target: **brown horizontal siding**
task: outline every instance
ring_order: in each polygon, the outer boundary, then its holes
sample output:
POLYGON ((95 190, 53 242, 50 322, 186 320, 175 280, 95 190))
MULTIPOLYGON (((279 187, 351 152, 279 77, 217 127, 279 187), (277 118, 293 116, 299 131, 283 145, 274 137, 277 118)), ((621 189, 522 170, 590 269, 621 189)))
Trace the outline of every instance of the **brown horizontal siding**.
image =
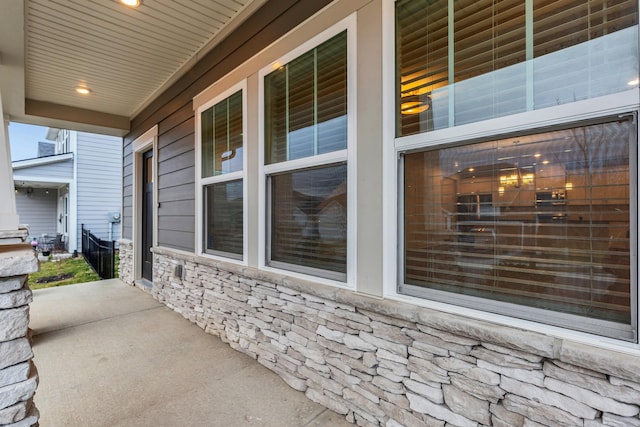
POLYGON ((174 157, 193 150, 193 143, 194 135, 191 134, 177 140, 170 144, 163 147, 159 147, 158 154, 160 158, 166 159, 174 157))
POLYGON ((194 195, 194 185, 190 183, 186 184, 178 185, 164 188, 159 192, 158 201, 160 203, 171 201, 180 201, 189 200, 193 199, 194 195))
POLYGON ((125 140, 123 146, 123 179, 122 183, 123 187, 122 200, 122 231, 121 238, 132 239, 132 197, 131 197, 133 190, 132 182, 133 176, 133 167, 132 142, 125 140))
POLYGON ((193 243, 195 239, 195 232, 188 232, 171 230, 167 230, 159 228, 158 231, 158 245, 186 251, 193 252, 193 243))

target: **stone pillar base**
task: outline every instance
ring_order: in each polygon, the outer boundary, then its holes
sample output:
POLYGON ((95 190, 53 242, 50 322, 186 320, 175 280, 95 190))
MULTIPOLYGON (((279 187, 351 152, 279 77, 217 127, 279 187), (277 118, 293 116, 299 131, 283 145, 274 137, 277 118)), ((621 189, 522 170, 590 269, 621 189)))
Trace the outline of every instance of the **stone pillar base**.
POLYGON ((32 426, 38 424, 39 414, 33 402, 33 398, 38 384, 38 374, 32 361, 33 355, 28 328, 29 316, 29 305, 32 301, 32 293, 27 284, 28 274, 38 271, 39 266, 36 254, 26 242, 28 230, 22 229, 14 232, 0 231, 0 426, 32 426))

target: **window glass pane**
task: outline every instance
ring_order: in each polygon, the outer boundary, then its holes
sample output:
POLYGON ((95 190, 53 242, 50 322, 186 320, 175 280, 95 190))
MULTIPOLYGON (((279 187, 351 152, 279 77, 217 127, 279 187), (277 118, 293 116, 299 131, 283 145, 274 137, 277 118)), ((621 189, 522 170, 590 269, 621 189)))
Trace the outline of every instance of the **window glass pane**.
POLYGON ((407 135, 442 128, 448 126, 448 114, 446 89, 449 83, 447 28, 447 0, 426 1, 422 0, 417 1, 399 0, 396 4, 396 38, 397 86, 396 93, 401 94, 397 98, 398 124, 397 135, 407 135), (434 110, 438 113, 435 117, 434 110))
POLYGON ((264 81, 265 87, 265 161, 267 164, 279 162, 287 160, 287 70, 285 66, 280 68, 266 76, 264 81))
POLYGON ((287 64, 288 76, 288 124, 289 144, 287 160, 297 159, 314 155, 314 136, 315 130, 314 125, 315 81, 315 56, 316 50, 312 50, 287 64))
POLYGON ((265 163, 269 164, 312 156, 324 153, 345 149, 347 145, 346 118, 347 107, 346 84, 347 80, 346 61, 347 44, 346 31, 336 36, 265 76, 265 163))
POLYGON ((630 211, 630 182, 635 182, 630 165, 630 151, 637 139, 633 120, 625 120, 589 125, 443 149, 407 154, 404 165, 404 279, 406 284, 432 289, 626 324, 631 323, 630 237, 635 231, 630 220, 637 207, 630 211))
POLYGON ((534 40, 534 107, 539 108, 561 104, 617 92, 630 88, 629 82, 638 78, 638 58, 637 31, 638 1, 614 0, 571 1, 545 0, 536 5, 533 12, 534 40))
POLYGON ((206 216, 205 221, 205 247, 207 252, 221 252, 225 254, 233 254, 242 255, 243 251, 243 185, 242 180, 236 180, 204 186, 204 195, 206 216))
POLYGON ((397 0, 396 6, 397 87, 397 135, 401 136, 443 128, 624 91, 632 88, 629 83, 638 79, 638 2, 634 0, 537 0, 529 12, 522 0, 456 0, 451 11, 446 0, 397 0))
POLYGON ((317 153, 321 154, 341 150, 347 148, 347 68, 346 31, 337 36, 334 43, 324 44, 318 47, 317 52, 317 125, 317 153))
POLYGON ((526 111, 526 69, 523 63, 526 59, 525 32, 525 2, 520 0, 490 1, 463 0, 455 2, 454 23, 454 67, 453 71, 455 84, 454 95, 455 125, 526 111))
POLYGON ((312 169, 307 169, 270 176, 271 204, 271 261, 341 273, 346 273, 347 201, 347 164, 341 164, 312 169))
POLYGON ((242 92, 239 91, 229 97, 201 113, 202 162, 202 177, 209 177, 242 170, 243 161, 242 153, 243 149, 242 110, 242 92))

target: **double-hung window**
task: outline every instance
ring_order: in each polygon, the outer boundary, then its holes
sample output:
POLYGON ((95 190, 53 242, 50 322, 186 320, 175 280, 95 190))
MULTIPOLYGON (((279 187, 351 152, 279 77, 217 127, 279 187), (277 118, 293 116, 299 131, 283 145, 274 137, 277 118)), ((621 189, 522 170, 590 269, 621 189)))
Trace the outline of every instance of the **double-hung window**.
POLYGON ((348 78, 347 49, 350 30, 341 24, 321 36, 323 41, 293 56, 277 62, 270 68, 263 70, 264 110, 263 120, 264 142, 263 158, 266 193, 265 222, 266 236, 265 265, 343 282, 347 281, 348 211, 348 151, 349 147, 348 102, 348 78))
POLYGON ((396 0, 396 79, 395 150, 399 160, 400 293, 630 341, 638 340, 637 232, 638 206, 638 2, 634 0, 519 1, 469 0, 396 0))
POLYGON ((201 252, 209 254, 242 260, 245 252, 244 175, 244 122, 243 95, 244 87, 236 87, 198 109, 198 128, 200 137, 199 150, 199 184, 202 215, 201 234, 201 252))

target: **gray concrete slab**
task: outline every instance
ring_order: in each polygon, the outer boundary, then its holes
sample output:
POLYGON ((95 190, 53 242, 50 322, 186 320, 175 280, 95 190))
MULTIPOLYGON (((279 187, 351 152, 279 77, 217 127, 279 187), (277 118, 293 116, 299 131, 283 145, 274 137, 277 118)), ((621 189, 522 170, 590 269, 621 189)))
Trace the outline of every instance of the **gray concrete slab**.
POLYGON ((66 426, 171 426, 349 426, 344 418, 307 399, 304 394, 291 389, 276 375, 249 357, 232 349, 217 338, 206 333, 139 290, 125 285, 117 279, 34 291, 30 326, 33 331, 35 362, 41 380, 34 400, 41 414, 40 425, 49 427, 66 426))

